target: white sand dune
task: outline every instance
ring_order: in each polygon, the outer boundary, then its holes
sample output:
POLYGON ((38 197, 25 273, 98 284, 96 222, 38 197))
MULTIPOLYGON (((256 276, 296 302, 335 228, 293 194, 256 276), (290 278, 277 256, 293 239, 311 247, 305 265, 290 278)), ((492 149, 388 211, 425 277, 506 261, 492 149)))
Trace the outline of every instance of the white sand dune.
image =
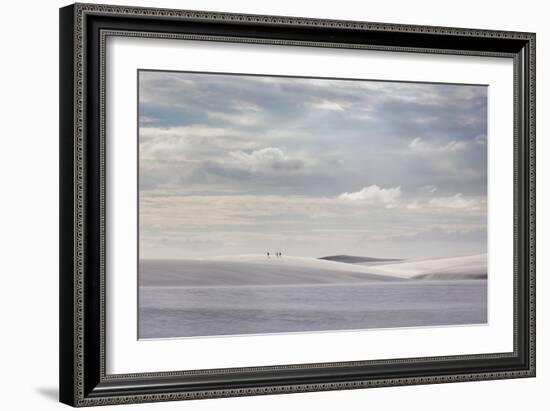
POLYGON ((288 267, 303 267, 332 270, 350 271, 373 275, 389 276, 404 279, 479 279, 487 277, 487 254, 476 255, 455 257, 444 257, 400 260, 381 262, 376 260, 358 263, 349 263, 329 260, 290 256, 279 258, 273 257, 269 259, 263 255, 242 255, 215 257, 209 261, 227 261, 253 263, 265 263, 288 267))
POLYGON ((394 262, 402 261, 402 259, 386 258, 381 258, 365 257, 350 255, 334 255, 330 256, 326 256, 317 258, 323 260, 336 261, 354 264, 382 264, 382 263, 386 264, 394 262))
POLYGON ((201 260, 204 261, 249 263, 264 264, 269 266, 288 267, 299 267, 315 269, 354 272, 368 274, 372 274, 372 271, 367 265, 353 264, 343 262, 320 259, 308 257, 284 256, 280 258, 272 256, 268 259, 266 255, 248 254, 250 255, 242 255, 222 256, 201 260))
POLYGON ((353 263, 303 257, 290 256, 279 258, 273 257, 269 259, 263 255, 241 255, 214 257, 203 261, 219 261, 266 264, 289 267, 302 267, 348 271, 369 274, 385 275, 402 278, 414 278, 422 276, 427 278, 448 276, 458 278, 462 276, 473 277, 487 274, 487 254, 480 254, 470 256, 411 259, 380 262, 375 259, 371 262, 353 263))
POLYGON ((457 257, 405 260, 388 264, 374 265, 364 265, 372 274, 389 275, 402 278, 429 279, 478 279, 487 278, 487 254, 457 257))
POLYGON ((371 273, 368 267, 350 264, 307 258, 293 257, 273 258, 269 259, 265 256, 253 255, 246 256, 235 256, 206 259, 182 260, 140 260, 139 282, 140 286, 186 287, 203 286, 233 286, 323 284, 340 284, 391 281, 397 281, 401 279, 390 275, 381 275, 371 273))
POLYGON ((228 286, 273 285, 324 284, 339 284, 405 280, 412 279, 439 280, 483 279, 487 277, 487 256, 484 254, 462 257, 425 259, 421 260, 403 260, 380 264, 355 264, 312 258, 288 256, 267 258, 267 255, 242 255, 224 256, 206 259, 180 260, 140 260, 139 282, 141 286, 228 286))

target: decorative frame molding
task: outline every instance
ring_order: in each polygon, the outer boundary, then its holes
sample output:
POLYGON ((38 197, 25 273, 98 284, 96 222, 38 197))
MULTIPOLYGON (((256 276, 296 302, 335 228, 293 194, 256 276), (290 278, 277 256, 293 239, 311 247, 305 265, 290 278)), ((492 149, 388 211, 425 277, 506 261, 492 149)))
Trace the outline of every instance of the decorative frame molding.
POLYGON ((60 281, 60 401, 75 406, 84 406, 313 391, 528 377, 535 377, 535 34, 530 33, 270 16, 85 4, 77 4, 60 9, 60 202, 61 206, 60 281), (107 375, 105 370, 105 50, 107 36, 146 37, 339 48, 344 48, 513 58, 514 64, 514 351, 509 353, 482 354, 478 355, 238 368, 213 370, 107 375), (341 41, 326 41, 326 37, 337 38, 341 41), (155 31, 148 30, 154 24, 155 31))

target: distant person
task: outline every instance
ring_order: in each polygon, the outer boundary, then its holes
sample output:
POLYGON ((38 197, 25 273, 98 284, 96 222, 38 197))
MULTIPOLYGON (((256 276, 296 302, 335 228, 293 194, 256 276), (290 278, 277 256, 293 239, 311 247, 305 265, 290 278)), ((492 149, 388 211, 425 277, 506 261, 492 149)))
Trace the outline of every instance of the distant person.
POLYGON ((270 254, 271 253, 267 252, 267 258, 270 259, 270 254))
POLYGON ((282 253, 281 252, 277 253, 279 254, 279 258, 282 258, 282 253))

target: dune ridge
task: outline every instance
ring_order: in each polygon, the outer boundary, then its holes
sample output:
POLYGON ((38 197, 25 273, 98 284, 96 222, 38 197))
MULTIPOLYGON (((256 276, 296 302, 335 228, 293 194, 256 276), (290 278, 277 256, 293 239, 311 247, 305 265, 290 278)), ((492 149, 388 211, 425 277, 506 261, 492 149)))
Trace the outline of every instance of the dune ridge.
POLYGON ((205 259, 169 260, 139 260, 139 286, 173 287, 218 286, 287 285, 314 284, 340 284, 414 280, 470 280, 487 278, 487 255, 483 254, 473 256, 409 260, 386 260, 367 257, 359 257, 352 259, 358 263, 350 263, 332 260, 303 257, 285 256, 281 258, 250 254, 244 255, 223 256, 205 259))
POLYGON ((242 286, 265 285, 335 284, 357 283, 391 281, 399 281, 395 277, 370 273, 367 267, 355 266, 350 264, 318 261, 314 259, 288 258, 277 259, 246 258, 242 261, 236 258, 225 259, 191 260, 141 260, 139 266, 139 286, 242 286))
POLYGON ((353 264, 364 263, 382 263, 402 261, 402 259, 386 258, 381 258, 367 257, 348 255, 335 255, 331 256, 320 257, 317 259, 323 260, 334 261, 353 264))
POLYGON ((487 254, 479 254, 477 255, 455 257, 405 260, 388 264, 372 266, 368 266, 369 271, 374 274, 385 275, 390 275, 395 277, 411 279, 478 279, 487 278, 487 254))

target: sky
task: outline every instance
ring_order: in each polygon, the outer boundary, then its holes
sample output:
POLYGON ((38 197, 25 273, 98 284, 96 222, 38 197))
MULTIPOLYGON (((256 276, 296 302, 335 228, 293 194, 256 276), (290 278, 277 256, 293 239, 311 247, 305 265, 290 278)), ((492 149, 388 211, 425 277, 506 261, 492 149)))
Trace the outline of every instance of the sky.
POLYGON ((343 254, 363 256, 404 258, 470 255, 486 252, 487 166, 487 87, 482 85, 461 85, 325 79, 177 72, 139 71, 139 212, 140 258, 184 259, 281 251, 285 255, 316 257, 343 254))

